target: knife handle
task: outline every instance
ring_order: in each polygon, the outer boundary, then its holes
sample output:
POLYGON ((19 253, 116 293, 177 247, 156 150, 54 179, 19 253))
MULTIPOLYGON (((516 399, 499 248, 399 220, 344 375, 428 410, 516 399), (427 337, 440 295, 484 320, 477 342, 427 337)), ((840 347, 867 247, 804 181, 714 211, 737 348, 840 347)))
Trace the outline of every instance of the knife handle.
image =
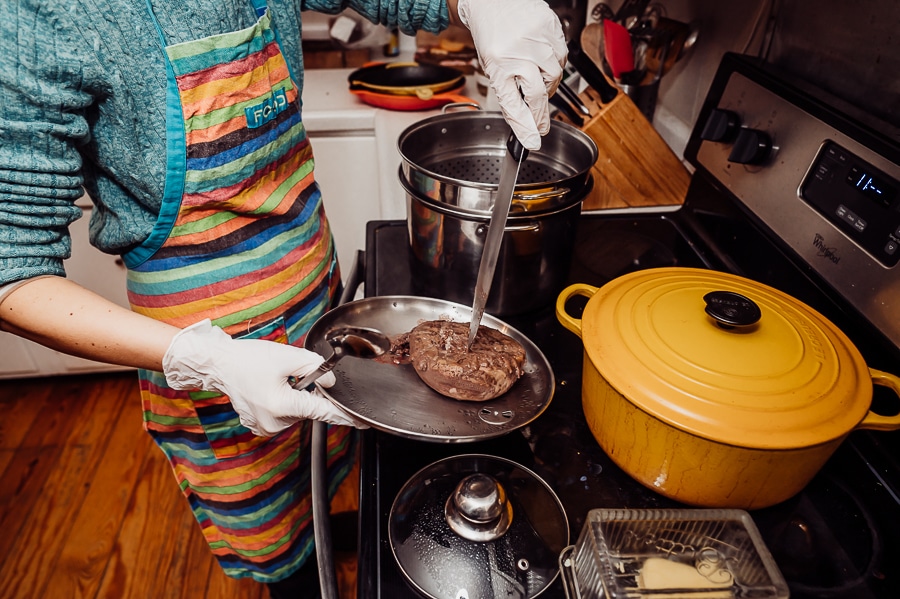
POLYGON ((548 99, 550 103, 561 111, 574 123, 579 126, 584 126, 585 118, 573 107, 569 101, 560 94, 556 93, 548 99))
POLYGON ((579 41, 574 39, 568 43, 568 60, 585 81, 599 93, 601 102, 604 104, 611 102, 618 94, 619 90, 610 83, 594 62, 583 50, 579 41))
POLYGON ((507 141, 507 149, 511 156, 513 156, 517 162, 524 162, 528 155, 528 151, 520 142, 512 131, 507 141))

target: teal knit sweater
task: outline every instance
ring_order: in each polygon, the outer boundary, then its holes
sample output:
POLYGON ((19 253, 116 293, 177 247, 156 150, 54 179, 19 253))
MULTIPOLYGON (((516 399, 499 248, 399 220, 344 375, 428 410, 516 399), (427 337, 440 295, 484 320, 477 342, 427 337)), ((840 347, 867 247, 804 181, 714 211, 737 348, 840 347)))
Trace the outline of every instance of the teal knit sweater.
MULTIPOLYGON (((95 204, 90 225, 91 242, 102 251, 118 255, 143 242, 158 216, 165 177, 165 76, 164 53, 145 0, 1 0, 0 5, 0 285, 40 275, 64 275, 63 261, 70 253, 69 225, 82 214, 74 203, 86 191, 95 204)), ((407 34, 420 30, 437 32, 449 25, 446 0, 268 0, 285 55, 302 91, 301 10, 312 10, 334 14, 350 7, 374 22, 398 27, 407 34)), ((150 0, 169 45, 248 27, 257 20, 249 0, 150 0)))

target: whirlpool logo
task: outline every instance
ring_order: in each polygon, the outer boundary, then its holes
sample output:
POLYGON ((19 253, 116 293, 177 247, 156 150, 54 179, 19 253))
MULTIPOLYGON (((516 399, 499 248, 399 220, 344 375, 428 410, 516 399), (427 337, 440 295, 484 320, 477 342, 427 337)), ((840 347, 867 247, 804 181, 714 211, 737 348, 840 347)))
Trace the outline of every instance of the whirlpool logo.
POLYGON ((821 234, 816 234, 813 241, 813 245, 818 249, 817 257, 821 257, 831 261, 832 263, 837 264, 840 262, 840 257, 836 253, 836 248, 827 246, 824 238, 821 234))

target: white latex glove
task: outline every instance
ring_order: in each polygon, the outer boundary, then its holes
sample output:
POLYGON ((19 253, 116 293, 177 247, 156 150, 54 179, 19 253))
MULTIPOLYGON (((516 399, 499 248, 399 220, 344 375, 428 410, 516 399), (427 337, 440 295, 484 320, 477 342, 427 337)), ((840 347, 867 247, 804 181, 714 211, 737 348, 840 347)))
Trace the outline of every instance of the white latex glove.
MULTIPOLYGON (((175 335, 163 359, 163 367, 168 385, 177 390, 201 389, 227 394, 243 425, 257 435, 272 436, 303 419, 312 419, 334 424, 365 428, 364 424, 356 422, 316 390, 312 392, 292 389, 288 381, 289 376, 300 378, 316 369, 325 359, 318 354, 305 349, 270 341, 254 339, 234 339, 207 319, 185 328, 175 335)), ((316 382, 328 388, 335 383, 334 373, 329 372, 319 378, 316 382)))
POLYGON ((528 150, 538 150, 541 145, 540 137, 550 130, 549 98, 555 91, 562 77, 567 55, 567 45, 558 17, 544 0, 458 0, 457 9, 461 21, 470 31, 483 69, 497 97, 502 113, 520 142, 528 150))

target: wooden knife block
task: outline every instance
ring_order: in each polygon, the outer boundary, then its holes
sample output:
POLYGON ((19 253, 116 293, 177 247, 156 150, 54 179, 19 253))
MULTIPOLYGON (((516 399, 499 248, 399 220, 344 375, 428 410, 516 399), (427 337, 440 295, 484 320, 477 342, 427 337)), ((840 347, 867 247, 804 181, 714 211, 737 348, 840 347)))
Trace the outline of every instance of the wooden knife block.
MULTIPOLYGON (((665 205, 680 205, 684 200, 691 175, 685 166, 628 96, 621 92, 607 104, 601 104, 598 95, 591 87, 579 95, 591 111, 591 118, 580 128, 597 143, 599 152, 598 159, 592 169, 593 189, 583 202, 583 210, 590 210, 665 205)), ((572 124, 563 115, 554 117, 572 124)))

